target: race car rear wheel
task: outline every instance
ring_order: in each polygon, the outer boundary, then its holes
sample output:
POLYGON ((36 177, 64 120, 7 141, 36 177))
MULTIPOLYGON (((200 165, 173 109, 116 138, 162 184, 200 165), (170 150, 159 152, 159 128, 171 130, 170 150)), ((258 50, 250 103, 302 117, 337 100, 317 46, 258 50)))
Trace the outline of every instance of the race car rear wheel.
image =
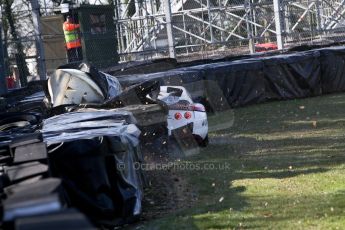
POLYGON ((194 137, 196 141, 200 147, 205 147, 207 146, 209 142, 208 135, 206 135, 206 137, 204 139, 197 135, 194 135, 194 137))

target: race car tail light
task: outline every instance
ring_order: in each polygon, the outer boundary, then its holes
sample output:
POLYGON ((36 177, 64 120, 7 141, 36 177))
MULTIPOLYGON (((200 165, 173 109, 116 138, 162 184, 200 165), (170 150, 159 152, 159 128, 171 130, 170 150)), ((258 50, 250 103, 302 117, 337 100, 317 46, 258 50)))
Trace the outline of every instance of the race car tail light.
POLYGON ((200 105, 191 105, 190 108, 190 110, 195 111, 205 112, 205 110, 204 106, 200 105))
POLYGON ((175 113, 174 117, 177 121, 178 120, 182 119, 182 117, 181 113, 177 112, 178 113, 175 113))
POLYGON ((192 116, 191 112, 186 112, 185 111, 184 116, 186 119, 190 119, 192 116))

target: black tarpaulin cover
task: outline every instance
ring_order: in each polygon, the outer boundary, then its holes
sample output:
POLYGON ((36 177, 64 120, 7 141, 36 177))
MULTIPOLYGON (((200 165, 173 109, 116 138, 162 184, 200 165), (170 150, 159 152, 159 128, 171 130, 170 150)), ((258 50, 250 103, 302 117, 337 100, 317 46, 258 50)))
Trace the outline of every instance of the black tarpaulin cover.
POLYGON ((264 81, 262 70, 263 63, 253 60, 243 60, 239 61, 217 63, 204 65, 199 67, 204 69, 204 77, 206 88, 207 100, 217 108, 227 108, 223 101, 225 101, 233 107, 245 104, 257 103, 263 101, 265 92, 264 81), (216 85, 211 83, 216 81, 216 85))
POLYGON ((133 124, 127 124, 124 117, 130 115, 125 111, 114 111, 100 110, 102 111, 79 112, 67 113, 47 119, 43 123, 42 133, 45 141, 49 145, 51 168, 53 174, 62 179, 68 192, 72 205, 86 213, 92 218, 105 221, 112 221, 117 218, 122 218, 122 221, 128 221, 128 219, 138 216, 141 212, 141 202, 143 194, 142 181, 140 171, 135 168, 141 159, 138 139, 140 132, 133 124))
POLYGON ((307 52, 285 55, 280 55, 261 59, 264 64, 265 93, 266 91, 265 99, 269 100, 274 99, 289 99, 321 95, 321 76, 319 59, 320 55, 316 50, 311 52, 307 52))
POLYGON ((319 52, 320 52, 321 74, 322 89, 323 93, 327 93, 340 92, 345 90, 345 47, 330 47, 328 48, 320 49, 319 52))
POLYGON ((345 46, 317 49, 308 51, 264 57, 258 57, 231 61, 219 62, 176 69, 168 71, 151 74, 146 74, 123 76, 118 77, 121 84, 126 86, 153 79, 159 81, 161 85, 180 85, 185 86, 196 102, 205 102, 210 106, 209 110, 223 110, 231 107, 235 107, 272 100, 279 100, 308 97, 320 95, 326 93, 345 91, 345 46))
POLYGON ((194 69, 191 67, 187 67, 189 68, 182 68, 168 71, 149 74, 138 74, 118 76, 118 78, 120 82, 123 87, 127 87, 145 81, 157 81, 162 85, 185 85, 189 83, 203 80, 202 70, 198 69, 194 69))

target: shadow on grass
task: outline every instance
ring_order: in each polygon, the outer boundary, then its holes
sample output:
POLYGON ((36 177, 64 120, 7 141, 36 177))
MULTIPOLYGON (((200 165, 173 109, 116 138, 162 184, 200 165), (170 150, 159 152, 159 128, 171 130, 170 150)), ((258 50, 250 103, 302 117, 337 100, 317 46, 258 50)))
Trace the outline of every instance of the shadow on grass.
MULTIPOLYGON (((235 123, 232 127, 217 131, 210 134, 210 145, 198 155, 187 158, 188 162, 198 163, 229 164, 229 168, 225 170, 200 170, 179 172, 187 178, 191 185, 198 193, 199 200, 193 208, 180 211, 168 217, 156 221, 148 226, 149 229, 173 229, 177 226, 186 229, 236 229, 247 228, 252 229, 269 227, 274 228, 276 223, 285 221, 292 224, 285 227, 291 228, 296 220, 305 218, 316 223, 326 215, 341 218, 345 205, 343 192, 336 194, 311 193, 305 196, 303 189, 308 190, 308 184, 304 185, 306 178, 321 175, 335 169, 339 166, 345 164, 345 105, 345 94, 338 94, 300 100, 295 100, 262 104, 234 110, 235 123), (287 186, 294 187, 293 183, 289 184, 292 179, 298 186, 299 200, 287 192, 278 190, 278 197, 272 196, 273 187, 284 188, 279 186, 283 179, 287 186), (244 186, 237 184, 237 180, 243 182, 244 186), (250 197, 246 196, 250 188, 250 197), (316 125, 311 121, 317 121, 316 125)), ((315 183, 327 187, 328 177, 324 177, 322 182, 315 179, 315 183)), ((226 115, 218 123, 226 122, 226 115)), ((341 172, 333 173, 340 178, 341 172)))
POLYGON ((322 173, 327 171, 327 169, 323 168, 319 168, 315 169, 298 169, 286 171, 270 171, 266 170, 269 172, 259 171, 253 172, 249 170, 250 171, 245 171, 241 173, 237 173, 238 178, 236 179, 255 179, 272 178, 281 179, 298 176, 299 175, 304 175, 318 173, 322 173))
POLYGON ((298 229, 302 229, 312 223, 317 224, 321 219, 326 217, 328 218, 339 219, 343 218, 344 201, 336 207, 332 206, 332 202, 327 202, 330 200, 339 204, 340 199, 334 195, 327 196, 319 195, 314 196, 307 196, 300 200, 295 199, 292 197, 280 198, 270 197, 256 197, 255 200, 257 201, 255 209, 256 213, 256 216, 245 215, 232 209, 221 209, 215 212, 211 211, 203 214, 196 214, 194 218, 194 225, 196 229, 256 229, 260 228, 267 229, 267 222, 269 222, 272 229, 279 229, 276 224, 280 222, 285 222, 287 223, 286 227, 293 228, 295 225, 298 229), (283 207, 285 208, 284 212, 280 212, 283 207), (296 222, 291 222, 291 220, 296 220, 296 222))
MULTIPOLYGON (((345 94, 335 94, 318 97, 302 99, 298 100, 282 101, 273 102, 250 106, 234 110, 234 117, 230 118, 235 122, 230 130, 232 133, 253 134, 264 134, 270 132, 299 131, 303 130, 307 131, 314 127, 313 126, 312 122, 316 120, 318 128, 333 126, 345 125, 344 117, 345 113, 345 107, 341 105, 345 104, 345 94)), ((218 130, 217 133, 229 133, 229 129, 218 130)), ((224 118, 219 120, 223 122, 224 118)), ((221 112, 218 116, 222 116, 221 112)), ((218 125, 217 123, 210 125, 218 125)))
MULTIPOLYGON (((197 188, 201 197, 205 197, 200 208, 186 210, 186 215, 201 216, 194 228, 212 228, 216 229, 221 228, 258 228, 263 221, 269 221, 273 222, 278 221, 298 219, 301 214, 307 209, 321 201, 319 197, 309 198, 310 203, 306 202, 304 207, 300 207, 295 213, 274 215, 269 213, 263 213, 261 218, 257 217, 253 218, 248 216, 244 219, 247 225, 238 226, 242 219, 228 215, 229 221, 222 219, 218 220, 212 213, 222 213, 228 211, 230 207, 233 211, 242 211, 249 206, 246 196, 241 195, 247 188, 243 186, 233 186, 232 182, 237 180, 258 179, 268 179, 266 178, 279 179, 291 178, 303 175, 325 173, 338 165, 345 164, 345 143, 342 141, 332 141, 325 137, 317 137, 315 138, 302 138, 296 142, 293 138, 289 138, 282 140, 259 141, 249 140, 253 142, 244 148, 240 147, 247 142, 242 139, 237 142, 234 139, 233 146, 229 146, 225 144, 217 145, 211 145, 207 148, 199 155, 188 160, 195 162, 211 162, 214 164, 221 164, 226 162, 230 164, 230 169, 225 171, 210 171, 192 172, 187 176, 197 188), (227 201, 219 202, 222 197, 227 201), (237 148, 242 148, 239 154, 237 148), (260 152, 256 152, 259 148, 260 152)), ((284 204, 289 203, 289 199, 283 201, 281 197, 278 199, 270 199, 270 203, 284 204)), ((278 206, 272 210, 279 210, 278 206)))

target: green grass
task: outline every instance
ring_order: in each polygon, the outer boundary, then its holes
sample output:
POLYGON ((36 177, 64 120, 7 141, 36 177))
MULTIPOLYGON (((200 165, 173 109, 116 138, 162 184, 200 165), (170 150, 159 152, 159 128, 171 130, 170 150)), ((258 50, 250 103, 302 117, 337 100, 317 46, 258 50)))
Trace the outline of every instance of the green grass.
POLYGON ((203 165, 211 162, 217 165, 229 165, 228 169, 210 170, 179 171, 179 175, 183 175, 196 192, 197 199, 192 208, 177 211, 167 216, 144 223, 141 227, 145 229, 344 229, 345 223, 345 93, 320 97, 297 100, 267 103, 239 109, 210 118, 209 122, 213 130, 210 134, 211 144, 197 155, 184 159, 181 163, 186 162, 203 165))

